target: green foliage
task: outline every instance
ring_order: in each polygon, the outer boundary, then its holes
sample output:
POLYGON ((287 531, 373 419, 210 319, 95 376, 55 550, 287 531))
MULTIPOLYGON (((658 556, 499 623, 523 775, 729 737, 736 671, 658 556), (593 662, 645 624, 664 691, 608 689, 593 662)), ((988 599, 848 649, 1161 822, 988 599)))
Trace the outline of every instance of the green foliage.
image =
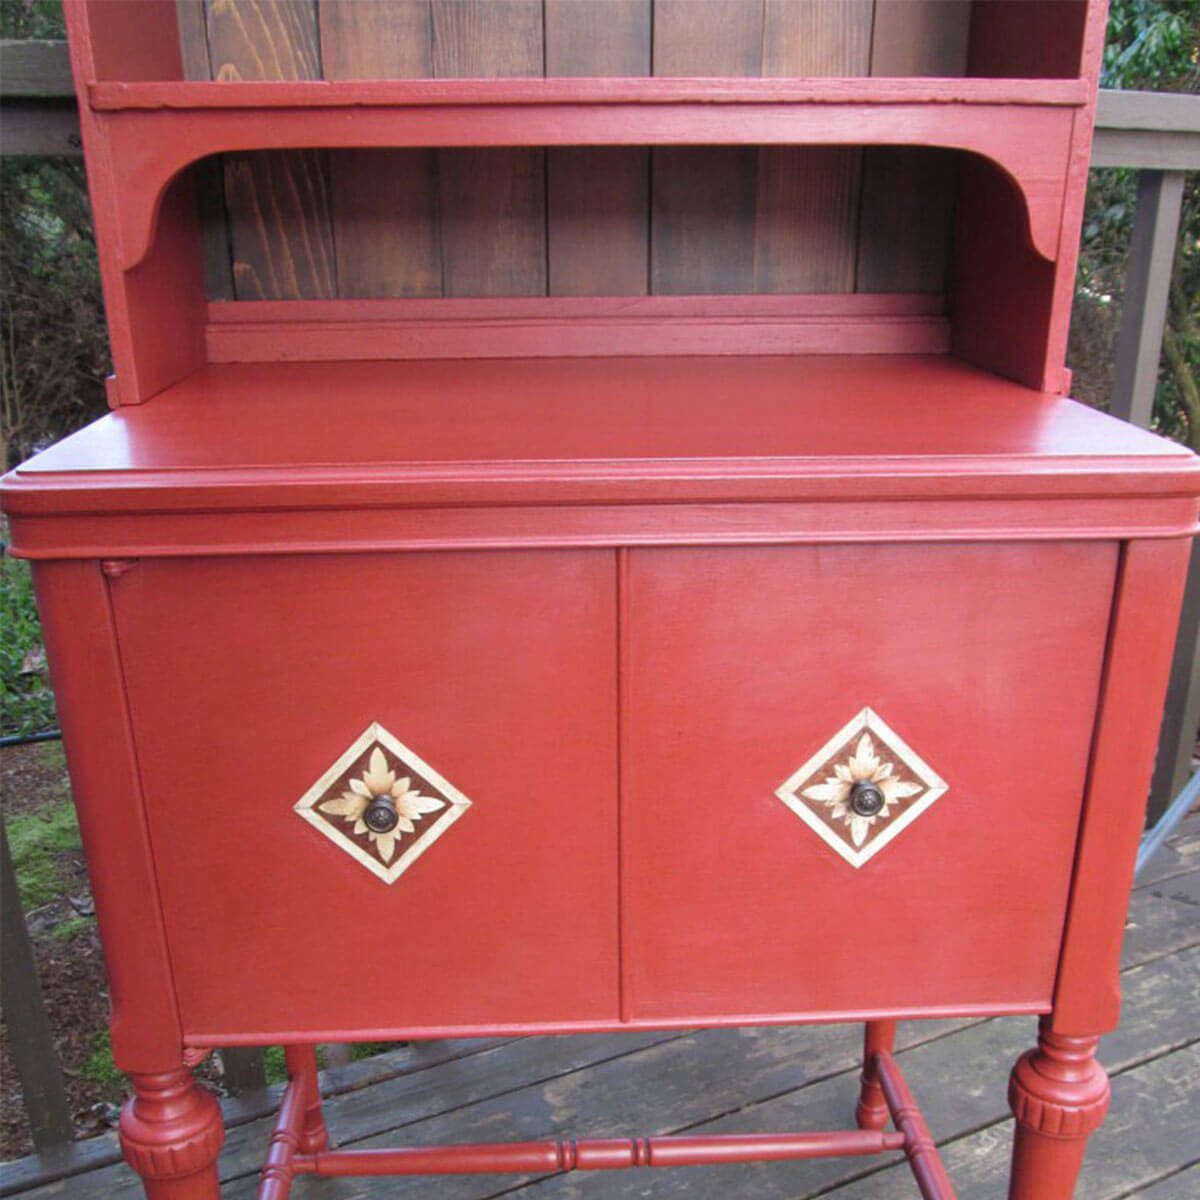
POLYGON ((58 923, 50 931, 52 937, 56 940, 64 942, 69 942, 77 936, 90 932, 93 926, 92 919, 80 916, 75 916, 58 923))
POLYGON ((107 1028, 96 1034, 92 1044, 92 1051, 81 1069, 81 1075, 87 1080, 101 1087, 107 1099, 118 1102, 130 1091, 127 1077, 115 1064, 112 1053, 110 1033, 107 1028))
POLYGON ((265 1047, 263 1053, 265 1074, 268 1084, 275 1084, 287 1082, 288 1077, 284 1049, 280 1046, 265 1047))
POLYGON ((7 464, 13 465, 32 451, 68 433, 104 411, 105 403, 103 380, 110 366, 94 237, 82 162, 77 160, 0 158, 0 439, 7 464))
MULTIPOLYGON (((1113 352, 1123 298, 1126 266, 1137 200, 1138 171, 1103 168, 1090 173, 1078 276, 1070 358, 1076 370, 1076 394, 1104 406, 1113 385, 1113 352)), ((1123 89, 1200 92, 1200 0, 1114 0, 1111 7, 1101 86, 1123 89)), ((1194 172, 1186 182, 1170 313, 1154 409, 1154 425, 1160 432, 1200 449, 1200 331, 1200 180, 1194 172)))
POLYGON ((65 25, 63 17, 61 0, 0 0, 0 37, 24 39, 60 39, 65 37, 65 25))
POLYGON ((1200 0, 1113 0, 1110 10, 1102 72, 1101 85, 1109 88, 1196 92, 1200 86, 1200 0))
POLYGON ((54 699, 41 662, 41 636, 28 563, 0 554, 0 736, 34 733, 54 727, 56 722, 54 699))
POLYGON ((350 1061, 360 1061, 396 1049, 398 1043, 390 1042, 373 1042, 371 1043, 356 1043, 351 1046, 350 1061))
POLYGON ((60 862, 64 854, 79 851, 81 844, 75 809, 69 798, 65 796, 27 812, 10 815, 6 820, 6 829, 23 908, 30 910, 61 896, 64 890, 60 862))

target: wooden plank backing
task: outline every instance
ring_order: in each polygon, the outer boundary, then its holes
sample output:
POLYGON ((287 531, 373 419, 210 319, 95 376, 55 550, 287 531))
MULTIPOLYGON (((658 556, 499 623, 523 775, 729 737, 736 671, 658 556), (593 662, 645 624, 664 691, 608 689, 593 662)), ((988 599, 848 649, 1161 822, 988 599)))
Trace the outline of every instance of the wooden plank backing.
MULTIPOLYGON (((229 156, 223 196, 200 189, 206 226, 230 225, 226 243, 211 232, 206 243, 208 287, 213 298, 357 298, 534 295, 615 295, 753 292, 941 291, 945 269, 952 158, 947 154, 885 148, 823 147, 565 148, 557 149, 314 151, 229 156)), ((828 76, 960 74, 967 54, 968 0, 264 0, 180 0, 181 39, 188 76, 241 79, 550 76, 828 76)))
MULTIPOLYGON (((652 150, 652 186, 651 291, 664 294, 750 292, 754 283, 754 233, 757 150, 752 147, 666 147, 652 150)), ((657 0, 654 10, 653 71, 658 76, 757 76, 761 71, 763 8, 761 0, 657 0)))
MULTIPOLYGON (((642 148, 563 147, 547 151, 547 217, 548 287, 551 295, 638 295, 648 290, 649 226, 649 151, 642 148)), ((642 76, 651 74, 651 0, 545 0, 546 74, 550 76, 642 76)))
MULTIPOLYGON (((442 225, 443 285, 446 296, 537 295, 546 293, 545 151, 534 148, 443 151, 438 156, 442 225)), ((433 74, 439 78, 463 77, 534 76, 543 74, 543 32, 540 0, 431 0, 433 40, 432 51, 433 74)))
MULTIPOLYGON (((330 185, 339 296, 357 298, 383 298, 395 296, 438 296, 442 294, 442 261, 438 201, 437 152, 422 150, 331 151, 330 156, 330 185)), ((432 16, 428 0, 322 0, 318 8, 324 77, 330 79, 429 77, 432 73, 432 16)))
MULTIPOLYGON (((763 147, 759 151, 756 209, 754 290, 762 292, 846 292, 854 287, 862 151, 856 148, 763 147)), ((855 76, 869 74, 874 0, 765 0, 762 76, 855 76)))
MULTIPOLYGON (((325 154, 319 150, 227 156, 225 163, 225 190, 232 248, 234 289, 237 298, 317 299, 337 295, 325 154)), ((240 0, 235 4, 209 0, 206 9, 210 64, 216 79, 313 79, 321 77, 320 53, 314 0, 240 0)))
MULTIPOLYGON (((943 291, 949 247, 953 173, 949 154, 909 148, 872 147, 865 150, 857 285, 858 291, 943 291)), ((966 65, 970 0, 875 0, 870 73, 877 76, 962 76, 966 65)))

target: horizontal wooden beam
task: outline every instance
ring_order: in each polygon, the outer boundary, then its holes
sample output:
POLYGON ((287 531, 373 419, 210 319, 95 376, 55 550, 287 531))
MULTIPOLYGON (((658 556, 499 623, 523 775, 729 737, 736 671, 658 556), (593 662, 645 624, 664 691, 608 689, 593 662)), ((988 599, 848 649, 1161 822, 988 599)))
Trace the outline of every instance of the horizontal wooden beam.
MULTIPOLYGON (((0 100, 3 104, 3 132, 0 155, 30 155, 80 154, 77 122, 73 118, 74 94, 66 42, 5 40, 0 41, 0 100), (7 102, 20 98, 34 103, 16 108, 7 102)), ((1151 92, 1102 90, 1099 97, 1092 166, 1186 170, 1200 168, 1200 96, 1151 92)))
POLYGON ((1165 170, 1200 169, 1200 96, 1188 94, 1103 90, 1099 95, 1091 163, 1092 167, 1120 167, 1165 170))
POLYGON ((7 99, 17 97, 31 97, 74 100, 75 95, 66 41, 13 40, 4 38, 0 43, 0 97, 7 99))
POLYGON ((47 103, 7 102, 0 103, 0 155, 8 157, 50 157, 63 156, 78 157, 82 155, 82 144, 76 107, 73 101, 59 100, 47 103))

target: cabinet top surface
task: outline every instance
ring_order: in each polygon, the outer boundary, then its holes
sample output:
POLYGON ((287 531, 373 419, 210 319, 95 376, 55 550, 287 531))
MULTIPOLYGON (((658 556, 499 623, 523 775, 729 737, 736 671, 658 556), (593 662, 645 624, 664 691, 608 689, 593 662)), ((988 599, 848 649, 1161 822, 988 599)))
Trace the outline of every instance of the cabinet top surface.
POLYGON ((270 488, 370 483, 397 491, 408 483, 449 482, 605 480, 628 487, 628 499, 645 499, 638 486, 667 479, 786 479, 795 495, 854 496, 857 481, 889 479, 900 489, 936 477, 943 492, 978 492, 980 477, 996 481, 1001 493, 1071 494, 1070 478, 1101 473, 1113 480, 1111 494, 1200 494, 1200 462, 1181 447, 1067 399, 1035 392, 945 356, 868 356, 637 358, 241 364, 211 365, 143 405, 116 411, 30 460, 5 480, 5 506, 14 511, 62 508, 52 498, 61 492, 91 493, 97 510, 112 489, 153 490, 156 502, 203 486, 208 507, 224 507, 222 491, 237 490, 244 508, 247 487, 270 488))

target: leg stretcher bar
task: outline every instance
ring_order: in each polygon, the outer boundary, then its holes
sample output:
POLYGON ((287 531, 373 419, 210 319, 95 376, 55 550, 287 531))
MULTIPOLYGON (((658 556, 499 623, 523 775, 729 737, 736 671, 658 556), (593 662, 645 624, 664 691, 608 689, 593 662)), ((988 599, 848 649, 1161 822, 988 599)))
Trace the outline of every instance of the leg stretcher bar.
POLYGON ((521 1173, 550 1174, 566 1171, 709 1165, 831 1157, 866 1156, 901 1150, 906 1154, 923 1200, 957 1200, 926 1124, 890 1052, 878 1050, 870 1061, 897 1131, 866 1129, 805 1133, 664 1136, 592 1139, 549 1139, 525 1142, 438 1145, 389 1149, 305 1151, 302 1147, 314 1136, 305 1126, 310 1117, 317 1081, 306 1073, 294 1076, 285 1090, 258 1192, 258 1200, 288 1200, 293 1179, 298 1175, 355 1176, 521 1173))

